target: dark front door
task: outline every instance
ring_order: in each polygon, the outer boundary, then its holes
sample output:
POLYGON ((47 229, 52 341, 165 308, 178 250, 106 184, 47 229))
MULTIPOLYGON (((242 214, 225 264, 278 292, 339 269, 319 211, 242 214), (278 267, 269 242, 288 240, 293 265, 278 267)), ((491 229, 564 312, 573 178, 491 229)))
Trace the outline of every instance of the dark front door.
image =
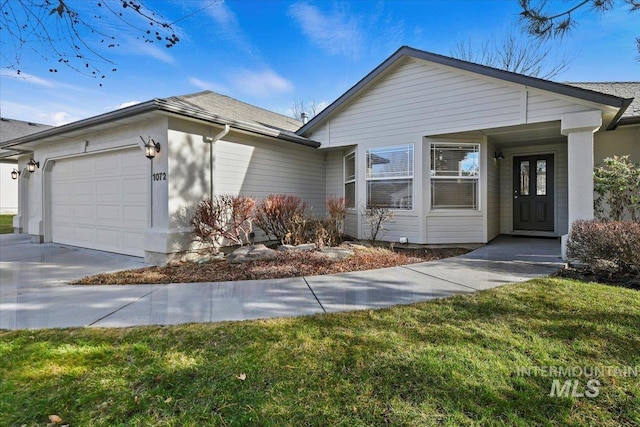
POLYGON ((554 168, 554 154, 514 157, 513 184, 514 191, 513 196, 513 230, 546 231, 554 231, 554 178, 553 174, 554 168))

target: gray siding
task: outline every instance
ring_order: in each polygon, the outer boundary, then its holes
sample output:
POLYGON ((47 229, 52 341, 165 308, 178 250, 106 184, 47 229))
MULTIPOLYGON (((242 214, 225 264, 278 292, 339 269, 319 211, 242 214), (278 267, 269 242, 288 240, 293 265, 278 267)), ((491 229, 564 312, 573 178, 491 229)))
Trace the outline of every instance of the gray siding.
POLYGON ((467 214, 446 213, 435 215, 431 215, 426 218, 427 223, 426 227, 427 237, 427 243, 434 244, 463 243, 485 243, 483 234, 484 220, 481 212, 471 212, 467 214))
POLYGON ((345 216, 344 231, 346 235, 354 238, 358 238, 358 215, 356 210, 348 210, 345 216))
MULTIPOLYGON (((410 243, 424 243, 421 238, 418 227, 419 217, 417 213, 409 213, 396 210, 394 218, 384 225, 385 230, 377 235, 377 240, 396 242, 402 237, 406 237, 410 243)), ((361 238, 368 239, 371 237, 371 226, 364 216, 361 220, 361 238)))
POLYGON ((218 141, 215 148, 216 164, 214 187, 217 194, 228 193, 248 195, 260 200, 271 194, 278 193, 296 195, 309 203, 315 215, 321 216, 325 215, 325 153, 316 149, 295 145, 290 143, 268 142, 247 139, 243 141, 218 141))
POLYGON ((378 83, 355 100, 345 109, 314 132, 310 137, 331 147, 353 144, 355 140, 377 143, 422 133, 426 135, 517 124, 521 116, 518 107, 521 103, 521 92, 520 88, 437 65, 414 59, 405 61, 378 83))
MULTIPOLYGON (((325 215, 325 196, 326 188, 325 165, 325 153, 317 149, 267 138, 259 138, 233 132, 213 144, 214 164, 214 177, 213 184, 214 194, 233 194, 250 196, 260 200, 271 194, 278 193, 296 195, 308 203, 314 215, 321 216, 325 215)), ((214 136, 220 130, 189 123, 173 121, 169 135, 171 155, 169 157, 169 209, 173 227, 183 227, 188 225, 184 215, 185 209, 191 209, 199 200, 210 195, 210 169, 209 152, 211 144, 202 142, 202 135, 214 136)))
POLYGON ((495 160, 494 155, 496 148, 493 143, 489 143, 487 151, 487 236, 487 240, 489 241, 496 237, 500 232, 500 163, 505 160, 495 160))
POLYGON ((592 110, 595 104, 536 89, 483 76, 414 58, 408 58, 401 61, 381 76, 365 90, 310 134, 311 138, 322 143, 323 147, 332 147, 348 145, 364 141, 374 144, 417 134, 426 136, 559 120, 562 114, 592 110))

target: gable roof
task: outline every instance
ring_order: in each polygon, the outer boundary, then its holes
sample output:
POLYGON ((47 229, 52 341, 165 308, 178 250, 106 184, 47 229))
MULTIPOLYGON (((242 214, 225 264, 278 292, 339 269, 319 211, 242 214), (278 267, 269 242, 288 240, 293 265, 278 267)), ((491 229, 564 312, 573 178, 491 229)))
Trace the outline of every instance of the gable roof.
POLYGON ((73 132, 130 118, 147 113, 160 112, 182 117, 199 120, 216 125, 228 125, 233 129, 283 140, 317 148, 321 144, 293 132, 303 124, 294 119, 253 106, 226 96, 209 91, 205 91, 192 94, 163 98, 159 98, 64 125, 6 141, 0 142, 0 149, 19 145, 73 132))
POLYGON ((53 127, 53 126, 42 124, 1 117, 0 120, 0 143, 20 137, 42 131, 53 127))
POLYGON ((323 122, 346 103, 359 94, 375 79, 403 58, 410 57, 420 59, 474 73, 510 82, 552 92, 587 101, 619 108, 619 112, 612 122, 609 128, 614 128, 619 118, 633 100, 629 98, 625 98, 584 88, 563 84, 541 79, 449 57, 405 46, 403 46, 331 104, 314 117, 297 131, 298 135, 305 135, 323 122))

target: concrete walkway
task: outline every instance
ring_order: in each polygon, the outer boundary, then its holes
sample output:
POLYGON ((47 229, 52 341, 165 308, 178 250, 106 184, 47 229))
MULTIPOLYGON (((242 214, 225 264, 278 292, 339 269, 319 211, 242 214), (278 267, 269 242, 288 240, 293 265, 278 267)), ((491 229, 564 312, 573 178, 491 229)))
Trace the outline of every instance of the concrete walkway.
POLYGON ((25 235, 0 235, 0 329, 52 328, 89 326, 96 327, 120 327, 144 325, 166 325, 196 322, 209 322, 293 316, 384 307, 445 297, 487 289, 552 273, 562 265, 559 240, 501 237, 481 248, 462 256, 436 261, 383 269, 330 275, 256 281, 156 285, 70 286, 67 281, 98 273, 142 267, 145 263, 139 258, 52 244, 31 244, 25 235))

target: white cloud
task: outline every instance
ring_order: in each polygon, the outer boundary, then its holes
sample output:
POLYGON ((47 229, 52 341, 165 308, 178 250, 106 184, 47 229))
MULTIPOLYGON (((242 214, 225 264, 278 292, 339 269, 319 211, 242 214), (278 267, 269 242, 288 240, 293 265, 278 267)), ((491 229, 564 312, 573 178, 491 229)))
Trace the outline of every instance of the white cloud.
POLYGON ((40 86, 47 87, 51 88, 57 86, 49 80, 43 79, 33 75, 23 72, 18 73, 18 71, 6 68, 2 68, 0 71, 0 76, 5 77, 12 78, 18 80, 22 80, 28 83, 40 86))
POLYGON ((127 44, 132 46, 132 53, 137 53, 142 55, 151 57, 165 63, 170 64, 174 64, 175 60, 172 56, 167 53, 167 48, 163 47, 159 47, 158 45, 140 42, 138 41, 137 43, 133 42, 127 44))
POLYGON ((203 90, 207 90, 211 88, 212 84, 194 77, 190 77, 188 80, 189 83, 198 88, 203 90))
MULTIPOLYGON (((79 116, 78 113, 73 111, 73 106, 67 106, 59 104, 41 103, 18 103, 0 99, 0 109, 6 117, 14 119, 45 124, 58 126, 79 120, 85 116, 79 116)), ((82 113, 88 113, 84 109, 82 113)))
POLYGON ((293 89, 293 84, 288 80, 280 76, 271 70, 257 71, 242 70, 234 75, 232 79, 233 84, 238 90, 247 94, 259 97, 266 97, 275 94, 291 92, 293 89))
POLYGON ((229 92, 229 90, 226 86, 216 83, 199 79, 195 77, 189 77, 188 82, 192 85, 201 90, 210 90, 221 94, 225 94, 229 92))
POLYGON ((228 41, 232 43, 245 54, 254 55, 254 49, 247 36, 242 30, 236 16, 224 1, 218 1, 205 9, 206 13, 213 19, 216 25, 214 29, 218 38, 222 41, 228 41))
POLYGON ((123 102, 116 107, 116 109, 120 109, 132 106, 140 103, 141 101, 134 100, 134 101, 123 102))
POLYGON ((56 126, 63 125, 75 121, 69 113, 63 112, 54 112, 56 113, 47 114, 43 115, 47 123, 51 123, 56 126))
POLYGON ((357 57, 359 53, 362 40, 362 32, 355 17, 342 11, 334 9, 331 13, 324 13, 317 7, 304 2, 299 2, 289 6, 289 13, 298 23, 301 27, 302 31, 308 38, 313 43, 330 54, 335 55, 344 55, 353 57, 357 57))

